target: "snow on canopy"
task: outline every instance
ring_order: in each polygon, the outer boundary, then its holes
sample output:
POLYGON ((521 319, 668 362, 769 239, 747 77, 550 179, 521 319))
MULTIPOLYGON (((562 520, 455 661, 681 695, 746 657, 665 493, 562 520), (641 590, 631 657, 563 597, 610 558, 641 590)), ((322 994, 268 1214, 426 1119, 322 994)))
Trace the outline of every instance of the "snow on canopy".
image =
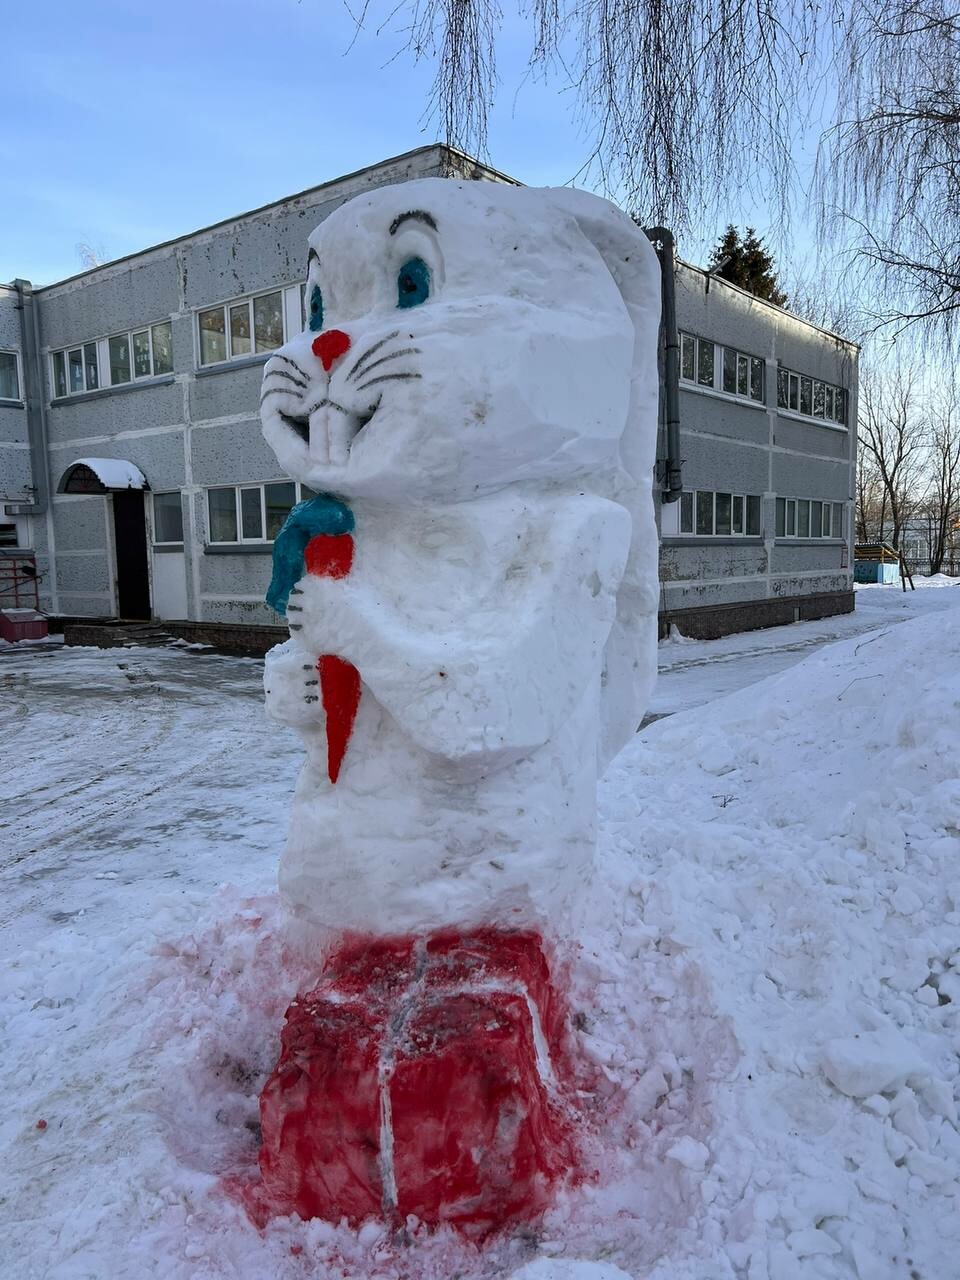
POLYGON ((149 487, 141 470, 133 463, 124 459, 87 457, 75 460, 65 472, 60 487, 60 492, 65 492, 77 467, 84 467, 92 471, 104 488, 108 490, 138 489, 143 490, 149 487))

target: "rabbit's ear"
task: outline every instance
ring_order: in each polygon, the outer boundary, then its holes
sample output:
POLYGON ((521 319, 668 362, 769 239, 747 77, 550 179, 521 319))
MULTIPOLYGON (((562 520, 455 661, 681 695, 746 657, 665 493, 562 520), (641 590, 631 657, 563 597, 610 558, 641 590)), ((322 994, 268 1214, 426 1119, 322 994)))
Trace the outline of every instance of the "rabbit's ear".
POLYGON ((634 352, 629 409, 620 444, 621 473, 608 495, 629 510, 633 523, 630 554, 618 595, 616 619, 606 646, 602 734, 598 752, 601 770, 636 733, 656 679, 658 584, 658 538, 653 503, 653 477, 658 434, 659 377, 658 352, 661 309, 661 276, 658 258, 645 233, 623 212, 599 197, 567 187, 549 189, 550 202, 573 217, 582 233, 599 252, 619 290, 634 329, 634 352))

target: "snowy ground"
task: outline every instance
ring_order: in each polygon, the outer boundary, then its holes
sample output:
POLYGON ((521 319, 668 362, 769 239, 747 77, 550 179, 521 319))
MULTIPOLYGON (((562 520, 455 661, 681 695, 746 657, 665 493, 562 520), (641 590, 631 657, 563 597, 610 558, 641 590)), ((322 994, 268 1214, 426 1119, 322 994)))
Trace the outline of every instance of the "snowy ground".
POLYGON ((0 976, 0 1045, 8 1106, 0 1122, 1 1274, 15 1280, 235 1277, 239 1280, 502 1276, 539 1254, 609 1259, 637 1280, 949 1280, 960 1278, 960 1151, 956 1107, 960 1042, 960 590, 867 588, 853 616, 728 638, 661 645, 662 682, 652 711, 661 715, 618 760, 602 787, 601 881, 588 914, 587 1029, 582 1042, 631 1101, 627 1138, 596 1191, 569 1197, 532 1238, 476 1256, 451 1239, 418 1239, 402 1255, 372 1227, 361 1234, 283 1222, 259 1236, 219 1189, 218 1177, 255 1148, 256 1090, 275 1046, 261 1044, 298 976, 281 953, 272 890, 300 748, 293 736, 262 718, 259 663, 165 650, 101 651, 26 644, 0 650, 4 762, 0 835, 5 966, 0 976))

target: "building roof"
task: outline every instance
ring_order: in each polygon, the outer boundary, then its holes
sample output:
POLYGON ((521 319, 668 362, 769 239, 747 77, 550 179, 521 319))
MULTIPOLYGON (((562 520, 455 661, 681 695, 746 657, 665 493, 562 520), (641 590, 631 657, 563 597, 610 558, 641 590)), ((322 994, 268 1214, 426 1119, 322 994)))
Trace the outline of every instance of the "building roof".
POLYGON ((35 291, 39 294, 106 271, 111 271, 118 266, 260 215, 288 204, 321 194, 326 190, 357 179, 375 171, 435 152, 439 164, 450 163, 452 171, 465 169, 476 175, 512 185, 524 185, 516 179, 445 143, 433 143, 379 161, 252 209, 111 260, 46 285, 38 286, 35 291))

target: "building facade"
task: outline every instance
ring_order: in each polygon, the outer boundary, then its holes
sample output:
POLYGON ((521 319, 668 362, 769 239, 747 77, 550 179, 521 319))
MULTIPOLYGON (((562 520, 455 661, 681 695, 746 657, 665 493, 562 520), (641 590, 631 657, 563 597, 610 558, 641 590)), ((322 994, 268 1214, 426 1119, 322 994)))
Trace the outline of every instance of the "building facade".
MULTIPOLYGON (((23 280, 0 288, 0 542, 35 553, 42 609, 57 617, 164 619, 223 626, 272 626, 280 621, 264 603, 274 536, 291 506, 308 492, 282 475, 261 436, 257 412, 262 365, 268 353, 304 325, 302 284, 307 233, 341 203, 371 187, 429 176, 504 182, 514 181, 444 145, 426 147, 163 245, 36 290, 23 280)), ((700 634, 789 619, 806 605, 829 612, 853 606, 850 543, 856 400, 856 348, 693 268, 676 264, 683 495, 661 507, 663 620, 700 634)))
POLYGON ((661 506, 661 611, 686 634, 714 635, 725 631, 852 610, 858 347, 700 269, 678 261, 675 270, 677 328, 679 332, 680 443, 683 490, 680 501, 661 506))

